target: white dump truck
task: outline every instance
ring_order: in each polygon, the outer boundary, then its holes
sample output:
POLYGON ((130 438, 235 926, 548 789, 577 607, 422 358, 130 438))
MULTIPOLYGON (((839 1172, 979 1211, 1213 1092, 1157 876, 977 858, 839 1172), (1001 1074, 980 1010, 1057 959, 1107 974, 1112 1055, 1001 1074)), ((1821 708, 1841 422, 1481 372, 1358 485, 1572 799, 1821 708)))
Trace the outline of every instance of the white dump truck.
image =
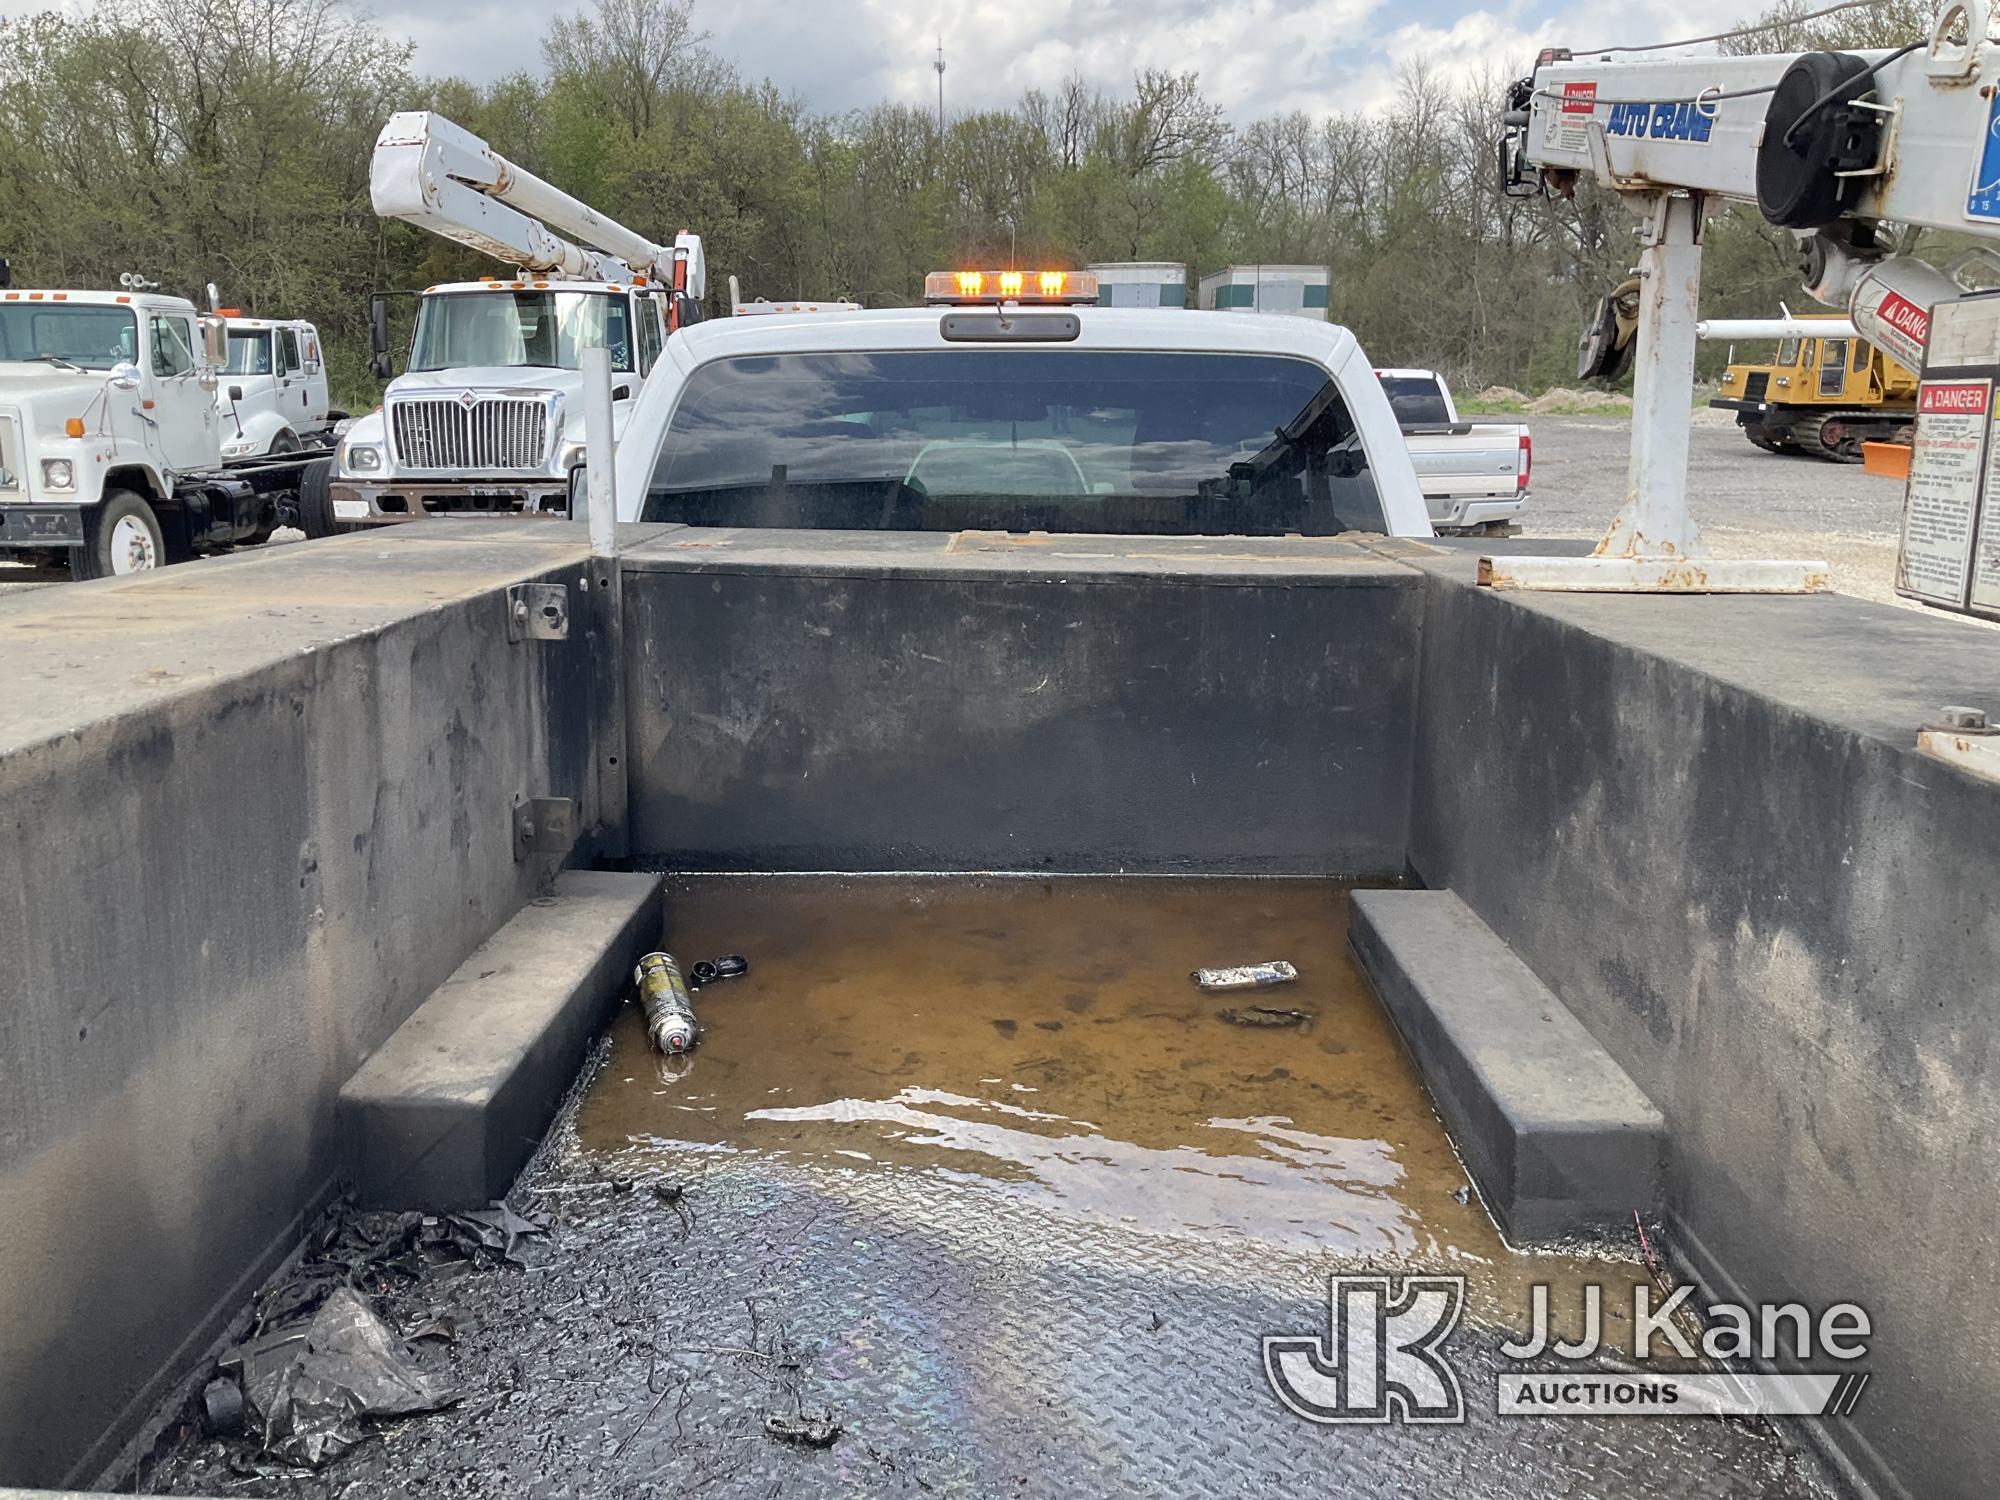
POLYGON ((216 393, 228 353, 225 320, 202 316, 188 299, 158 294, 130 278, 126 292, 10 289, 0 292, 0 556, 66 565, 80 579, 135 572, 242 543, 262 542, 281 524, 297 524, 314 536, 332 530, 326 458, 303 455, 229 462, 216 393))
POLYGON ((347 415, 331 407, 326 364, 318 329, 308 321, 249 318, 234 309, 220 309, 218 315, 226 322, 227 354, 216 392, 216 404, 223 423, 222 455, 228 460, 260 455, 279 455, 330 445, 333 425, 347 415))
MULTIPOLYGON (((620 424, 673 329, 695 320, 706 286, 700 237, 683 231, 670 246, 655 244, 507 161, 472 134, 433 113, 394 114, 379 136, 370 169, 374 209, 476 249, 514 268, 511 275, 431 286, 420 293, 405 371, 390 381, 381 410, 355 420, 337 448, 332 492, 335 515, 344 523, 392 523, 434 514, 564 514, 569 472, 583 462, 580 358, 587 347, 608 348, 615 373, 614 421, 620 424)), ((378 295, 371 311, 377 377, 392 376, 386 299, 378 295)))

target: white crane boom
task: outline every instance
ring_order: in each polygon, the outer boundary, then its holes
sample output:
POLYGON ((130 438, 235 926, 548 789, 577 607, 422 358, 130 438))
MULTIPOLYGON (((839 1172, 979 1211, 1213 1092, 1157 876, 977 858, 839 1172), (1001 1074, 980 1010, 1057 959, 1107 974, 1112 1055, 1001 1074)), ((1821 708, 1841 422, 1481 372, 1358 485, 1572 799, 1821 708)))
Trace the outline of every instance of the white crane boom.
POLYGON ((481 139, 439 115, 422 111, 394 113, 379 134, 371 162, 371 199, 378 215, 402 219, 532 273, 573 279, 620 283, 640 276, 698 300, 705 294, 705 262, 700 236, 682 231, 671 246, 658 245, 508 161, 481 139))
MULTIPOLYGON (((2000 49, 1989 38, 1988 0, 1950 0, 1929 37, 1895 51, 1653 58, 1611 53, 1580 59, 1560 49, 1544 50, 1531 76, 1512 86, 1502 151, 1503 190, 1566 197, 1585 173, 1617 192, 1645 221, 1637 278, 1609 297, 1581 344, 1580 374, 1611 373, 1628 339, 1637 348, 1632 446, 1624 503, 1592 558, 1482 558, 1482 579, 1502 586, 1595 590, 1794 591, 1827 586, 1822 562, 1718 562, 1710 559, 1687 509, 1688 412, 1692 390, 1702 231, 1711 198, 1748 202, 1799 239, 1804 285, 1819 301, 1848 309, 1859 334, 1914 371, 1923 369, 1934 309, 1963 295, 1953 279, 1898 250, 1902 226, 1945 228, 2000 240, 2000 49)), ((2000 330, 1990 357, 2000 363, 2000 330)))

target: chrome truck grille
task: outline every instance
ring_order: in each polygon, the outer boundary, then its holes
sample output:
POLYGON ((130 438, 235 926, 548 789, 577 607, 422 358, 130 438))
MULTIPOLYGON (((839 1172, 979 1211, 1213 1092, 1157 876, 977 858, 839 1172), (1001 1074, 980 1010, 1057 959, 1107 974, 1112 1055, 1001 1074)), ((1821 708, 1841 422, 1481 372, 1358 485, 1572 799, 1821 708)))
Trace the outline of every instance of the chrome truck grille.
POLYGON ((547 466, 550 412, 547 401, 539 397, 465 395, 392 399, 388 404, 390 432, 399 466, 413 469, 471 473, 501 470, 538 470, 547 466))

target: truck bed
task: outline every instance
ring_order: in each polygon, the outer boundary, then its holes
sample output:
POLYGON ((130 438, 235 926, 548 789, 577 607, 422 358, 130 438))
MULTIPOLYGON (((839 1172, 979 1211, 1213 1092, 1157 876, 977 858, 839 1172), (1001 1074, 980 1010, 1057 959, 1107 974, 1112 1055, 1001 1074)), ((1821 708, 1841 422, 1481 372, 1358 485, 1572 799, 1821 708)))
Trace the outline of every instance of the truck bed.
POLYGON ((299 1496, 598 1494, 970 1495, 1279 1494, 1304 1482, 1314 1494, 1795 1500, 1821 1491, 1762 1423, 1581 1418, 1520 1423, 1492 1414, 1497 1344, 1532 1280, 1571 1306, 1583 1278, 1614 1283, 1644 1274, 1627 1256, 1516 1255, 1494 1234, 1376 1003, 1344 954, 1345 890, 1321 881, 682 876, 669 880, 669 939, 684 960, 740 949, 751 973, 697 993, 706 1038, 684 1066, 652 1054, 629 1006, 513 1202, 549 1223, 527 1260, 403 1285, 388 1310, 463 1399, 447 1412, 396 1422, 316 1476, 186 1430, 159 1454, 140 1488, 167 1492, 299 1496), (1328 1271, 1444 1264, 1470 1272, 1469 1313, 1452 1344, 1471 1419, 1466 1427, 1313 1426, 1279 1406, 1260 1367, 1264 1334, 1326 1332, 1328 1271), (1202 994, 1187 979, 1192 963, 1292 959, 1300 981, 1247 997, 1202 994), (824 1414, 843 1430, 824 1451, 774 1440, 766 1419, 824 1414), (1303 1027, 1235 1027, 1220 1012, 1258 1003, 1312 1013, 1303 1027))

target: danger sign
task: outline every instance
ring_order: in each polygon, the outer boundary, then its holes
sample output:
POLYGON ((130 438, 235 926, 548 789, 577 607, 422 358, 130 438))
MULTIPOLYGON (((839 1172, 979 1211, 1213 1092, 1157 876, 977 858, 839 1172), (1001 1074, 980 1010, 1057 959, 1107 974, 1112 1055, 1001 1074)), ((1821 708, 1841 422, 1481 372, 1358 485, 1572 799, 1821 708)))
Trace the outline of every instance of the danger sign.
POLYGON ((1930 329, 1930 316, 1928 311, 1892 290, 1886 294, 1876 308, 1876 327, 1870 331, 1874 341, 1910 370, 1922 370, 1930 329))
POLYGON ((1923 414, 1952 413, 1967 415, 1984 415, 1987 410, 1991 387, 1987 382, 1925 383, 1920 390, 1919 412, 1923 414))

